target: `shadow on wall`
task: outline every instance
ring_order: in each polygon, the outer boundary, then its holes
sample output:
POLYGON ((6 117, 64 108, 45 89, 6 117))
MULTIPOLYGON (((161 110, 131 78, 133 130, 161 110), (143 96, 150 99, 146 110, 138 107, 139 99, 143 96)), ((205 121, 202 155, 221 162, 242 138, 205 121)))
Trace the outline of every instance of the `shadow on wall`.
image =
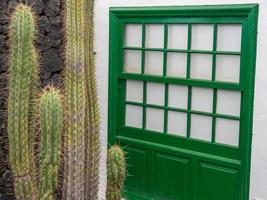
POLYGON ((39 51, 41 67, 41 71, 40 75, 41 85, 43 88, 49 84, 53 84, 54 86, 61 87, 63 83, 62 75, 64 63, 64 56, 63 58, 64 50, 63 9, 62 10, 63 0, 0 0, 0 113, 0 164, 0 200, 15 200, 13 189, 13 179, 11 175, 10 166, 8 160, 7 131, 6 113, 7 103, 7 87, 8 65, 7 54, 8 56, 8 40, 9 18, 17 4, 21 2, 25 3, 26 2, 33 7, 33 9, 39 17, 38 24, 38 29, 39 33, 37 38, 36 45, 39 51))

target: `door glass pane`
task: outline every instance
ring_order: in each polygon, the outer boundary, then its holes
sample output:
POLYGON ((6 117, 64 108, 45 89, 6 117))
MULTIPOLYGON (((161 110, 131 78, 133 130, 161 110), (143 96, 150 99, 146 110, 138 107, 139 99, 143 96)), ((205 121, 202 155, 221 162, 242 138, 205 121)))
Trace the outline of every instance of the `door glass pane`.
POLYGON ((180 136, 184 136, 185 138, 187 131, 187 114, 185 113, 172 111, 168 111, 168 128, 167 132, 170 134, 178 135, 180 136))
POLYGON ((167 55, 167 76, 177 77, 181 77, 185 78, 186 77, 187 65, 187 54, 185 53, 179 53, 169 52, 167 55))
POLYGON ((164 84, 154 83, 147 83, 147 102, 148 104, 159 105, 164 105, 165 95, 165 86, 164 84))
POLYGON ((239 121, 235 120, 231 120, 227 119, 217 118, 216 121, 216 134, 215 141, 218 143, 226 144, 236 146, 240 145, 239 144, 239 121))
POLYGON ((164 111, 161 109, 151 108, 147 108, 146 113, 146 128, 147 130, 151 130, 161 132, 163 132, 164 128, 164 111))
POLYGON ((241 50, 241 38, 242 28, 241 24, 225 24, 223 25, 218 25, 217 34, 217 50, 222 51, 233 51, 240 52, 241 50))
POLYGON ((149 24, 147 25, 146 26, 146 42, 145 47, 148 48, 163 48, 164 46, 164 25, 158 24, 149 24))
POLYGON ((192 91, 191 109, 196 111, 211 112, 212 112, 213 104, 213 91, 212 89, 196 87, 194 87, 193 86, 192 91))
POLYGON ((213 50, 213 28, 214 30, 213 25, 209 24, 196 24, 192 25, 192 34, 191 49, 194 50, 213 50))
POLYGON ((207 116, 192 114, 191 117, 191 131, 190 135, 192 138, 199 139, 207 141, 211 141, 212 133, 212 118, 208 116, 207 116))
POLYGON ((140 106, 130 105, 126 105, 126 114, 125 125, 127 126, 139 128, 142 128, 142 118, 143 108, 140 106))
POLYGON ((190 77, 194 79, 200 79, 211 80, 212 76, 212 55, 206 54, 198 54, 194 53, 192 54, 191 55, 191 70, 190 77))
POLYGON ((222 81, 237 82, 237 83, 239 82, 240 70, 240 56, 230 55, 217 55, 216 60, 216 80, 218 81, 222 81))
POLYGON ((142 103, 143 101, 143 82, 141 81, 127 80, 126 87, 126 100, 129 101, 142 103))
POLYGON ((141 73, 141 51, 135 50, 125 50, 124 53, 124 70, 125 72, 134 73, 141 73))
POLYGON ((168 48, 171 49, 187 49, 188 33, 188 25, 186 24, 171 24, 173 25, 168 25, 168 48))
POLYGON ((187 86, 171 85, 170 83, 168 90, 169 88, 168 95, 169 93, 168 102, 168 106, 171 107, 178 108, 187 109, 188 99, 188 88, 187 86))
POLYGON ((163 54, 162 52, 152 51, 146 51, 145 56, 145 72, 146 74, 157 75, 162 75, 163 73, 163 54))
POLYGON ((241 93, 240 92, 224 90, 218 90, 217 95, 217 113, 222 114, 230 115, 235 116, 240 116, 241 93))
POLYGON ((129 24, 125 25, 125 46, 130 47, 141 47, 142 45, 142 25, 138 24, 129 24))

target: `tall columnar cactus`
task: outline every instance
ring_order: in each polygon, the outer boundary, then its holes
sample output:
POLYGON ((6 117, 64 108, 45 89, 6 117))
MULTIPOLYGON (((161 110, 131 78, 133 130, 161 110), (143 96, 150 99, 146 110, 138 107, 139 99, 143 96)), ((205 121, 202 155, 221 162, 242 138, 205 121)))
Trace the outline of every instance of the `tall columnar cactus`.
POLYGON ((85 41, 85 54, 86 92, 87 97, 86 110, 86 121, 87 133, 85 138, 86 144, 85 160, 86 162, 86 172, 85 199, 88 200, 98 200, 99 169, 100 147, 100 140, 99 127, 100 121, 98 103, 97 90, 95 72, 95 66, 94 43, 94 0, 86 0, 86 9, 85 16, 86 20, 85 41))
POLYGON ((35 90, 38 74, 37 55, 33 45, 35 36, 35 21, 34 16, 30 8, 21 4, 15 9, 15 10, 12 16, 10 34, 11 46, 11 50, 9 72, 9 86, 8 109, 8 129, 10 161, 14 178, 15 195, 18 200, 34 200, 37 198, 35 181, 34 177, 35 173, 34 164, 34 145, 33 110, 34 102, 31 98, 34 93, 35 95, 35 90))
POLYGON ((64 178, 63 189, 63 199, 70 200, 83 200, 85 195, 85 137, 86 133, 85 122, 86 89, 85 70, 85 14, 85 0, 66 0, 66 50, 65 88, 65 106, 66 128, 65 135, 66 133, 65 144, 64 178))
POLYGON ((126 162, 125 155, 124 151, 118 146, 116 145, 111 147, 108 151, 107 166, 107 186, 106 199, 109 200, 121 200, 123 187, 126 175, 126 162))
POLYGON ((94 4, 94 0, 66 0, 66 29, 67 33, 66 62, 65 89, 66 115, 66 123, 65 156, 64 189, 63 193, 64 199, 75 199, 96 200, 98 193, 99 161, 100 148, 99 135, 99 112, 97 102, 96 84, 95 75, 95 65, 93 48, 94 28, 93 18, 94 4))
POLYGON ((40 199, 45 200, 53 200, 53 193, 57 187, 57 182, 58 171, 60 163, 60 154, 61 136, 63 125, 63 110, 60 93, 54 88, 48 85, 41 96, 40 101, 39 107, 40 127, 40 159, 39 163, 40 169, 40 187, 39 191, 40 199))

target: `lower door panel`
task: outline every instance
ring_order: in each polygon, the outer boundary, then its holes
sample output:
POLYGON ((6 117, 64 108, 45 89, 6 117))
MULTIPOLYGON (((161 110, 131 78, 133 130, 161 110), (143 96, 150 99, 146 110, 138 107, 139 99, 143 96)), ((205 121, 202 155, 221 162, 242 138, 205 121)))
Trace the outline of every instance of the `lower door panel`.
POLYGON ((155 149, 142 146, 121 143, 127 153, 128 171, 128 175, 126 183, 125 193, 129 200, 183 200, 241 200, 240 178, 239 168, 237 164, 232 165, 222 160, 211 159, 208 157, 203 158, 193 154, 185 154, 178 151, 167 152, 163 148, 155 149), (236 165, 236 169, 232 167, 236 165))

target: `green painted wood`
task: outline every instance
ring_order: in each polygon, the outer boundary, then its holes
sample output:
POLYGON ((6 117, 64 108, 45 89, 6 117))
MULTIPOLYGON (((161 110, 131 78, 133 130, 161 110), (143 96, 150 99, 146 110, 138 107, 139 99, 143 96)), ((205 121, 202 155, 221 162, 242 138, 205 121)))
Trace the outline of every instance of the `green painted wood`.
POLYGON ((128 173, 131 174, 140 174, 138 177, 130 176, 127 179, 125 184, 128 190, 134 193, 145 196, 146 194, 146 179, 145 179, 147 171, 146 170, 146 161, 148 157, 148 154, 146 149, 139 148, 133 147, 126 147, 125 149, 127 152, 127 157, 128 161, 127 165, 129 166, 128 169, 128 173))
POLYGON ((189 181, 190 163, 188 159, 183 158, 171 155, 161 153, 157 153, 155 160, 155 178, 154 197, 155 199, 174 200, 188 200, 189 186, 190 188, 189 181), (166 166, 168 166, 168 170, 166 170, 166 166))
POLYGON ((245 88, 238 83, 218 82, 220 81, 214 82, 203 80, 191 79, 167 77, 152 75, 145 74, 141 76, 137 74, 132 74, 124 72, 123 72, 119 75, 119 79, 123 80, 128 79, 138 80, 145 81, 162 83, 166 83, 184 85, 188 86, 203 87, 211 88, 224 89, 235 90, 239 91, 241 90, 242 91, 247 88, 245 88))
POLYGON ((200 163, 198 168, 199 172, 198 174, 199 182, 197 194, 197 199, 199 200, 214 199, 222 199, 233 200, 240 199, 240 185, 238 179, 238 171, 233 169, 225 168, 220 166, 212 165, 204 163, 200 163))
POLYGON ((109 109, 108 132, 109 144, 119 143, 128 152, 129 174, 126 183, 126 189, 125 194, 129 200, 160 200, 164 199, 199 200, 249 200, 250 165, 252 132, 253 102, 255 71, 258 4, 244 4, 238 5, 157 7, 110 8, 110 44, 109 77, 109 109), (218 24, 242 24, 242 46, 240 52, 216 51, 217 29, 218 24), (216 68, 216 55, 241 55, 240 83, 220 82, 215 80, 216 68), (238 147, 215 143, 216 131, 216 121, 217 117, 240 121, 240 139, 238 147), (217 89, 241 91, 241 117, 220 114, 216 113, 217 89), (197 50, 191 50, 191 24, 206 24, 214 24, 214 37, 213 50, 209 51, 197 50), (212 54, 212 81, 200 80, 190 78, 190 53, 212 54), (208 142, 190 138, 190 127, 191 114, 199 114, 212 117, 212 141, 208 142), (166 76, 166 61, 168 52, 182 52, 188 54, 187 73, 186 78, 175 78, 166 76), (176 23, 189 24, 188 41, 188 46, 187 50, 175 49, 167 49, 168 31, 168 25, 176 23), (213 108, 211 113, 191 110, 191 93, 192 87, 213 88, 213 108), (188 109, 168 108, 168 84, 189 86, 188 109), (167 133, 168 111, 170 110, 186 113, 188 117, 187 121, 187 137, 171 135, 167 133), (145 48, 146 23, 153 24, 164 24, 164 48, 145 48), (145 50, 163 52, 163 74, 159 76, 145 74, 145 50), (140 50, 142 54, 141 74, 132 74, 123 72, 124 50, 140 50), (164 129, 162 133, 146 130, 146 110, 150 107, 164 110, 164 129), (142 46, 137 48, 124 46, 124 30, 125 24, 133 24, 142 24, 142 46), (165 100, 163 106, 150 105, 146 103, 147 93, 147 82, 163 83, 165 87, 165 100), (137 105, 143 108, 142 129, 125 126, 125 105, 137 105), (128 79, 143 81, 143 103, 130 102, 126 101, 126 83, 128 79))

